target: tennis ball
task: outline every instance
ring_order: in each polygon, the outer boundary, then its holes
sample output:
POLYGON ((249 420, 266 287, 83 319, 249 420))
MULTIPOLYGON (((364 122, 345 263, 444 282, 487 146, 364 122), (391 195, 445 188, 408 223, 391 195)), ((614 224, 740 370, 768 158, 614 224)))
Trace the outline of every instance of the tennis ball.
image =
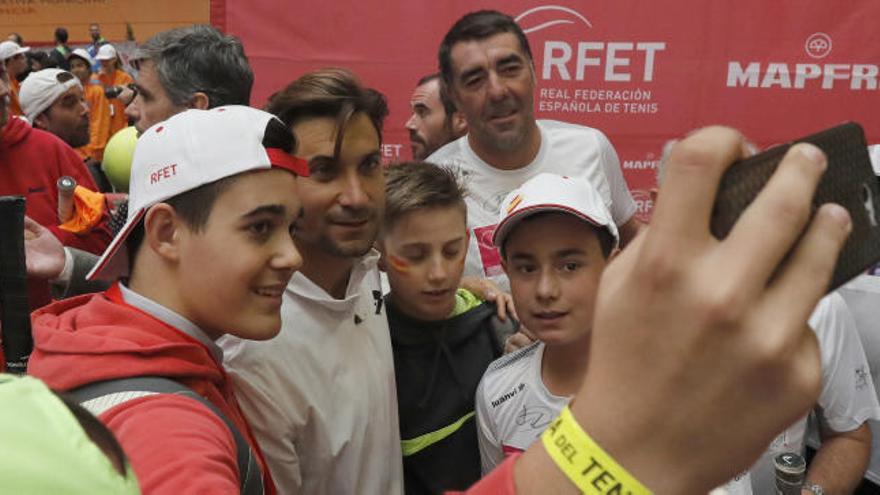
POLYGON ((106 146, 104 152, 102 164, 102 169, 112 186, 115 192, 128 192, 131 166, 133 154, 137 140, 137 129, 133 126, 129 126, 119 131, 111 137, 106 146))

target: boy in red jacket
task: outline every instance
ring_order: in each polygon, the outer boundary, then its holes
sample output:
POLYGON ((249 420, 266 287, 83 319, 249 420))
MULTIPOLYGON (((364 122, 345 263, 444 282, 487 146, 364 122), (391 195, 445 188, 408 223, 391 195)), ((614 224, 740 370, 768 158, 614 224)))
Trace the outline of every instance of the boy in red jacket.
MULTIPOLYGON (((247 339, 267 340, 279 332, 281 297, 285 286, 302 261, 292 241, 293 227, 302 210, 296 191, 296 175, 309 175, 305 162, 291 156, 292 136, 281 122, 268 113, 242 106, 230 106, 207 110, 189 110, 149 129, 139 139, 133 162, 128 220, 88 277, 118 280, 107 292, 60 301, 33 314, 35 348, 29 364, 29 372, 43 379, 52 388, 68 391, 96 382, 139 376, 162 376, 187 386, 218 408, 247 439, 263 467, 262 458, 239 408, 222 365, 222 352, 213 342, 226 332, 247 339)), ((83 403, 115 433, 126 452, 144 493, 238 493, 242 484, 232 432, 218 415, 190 397, 167 393, 127 392, 123 402, 110 395, 83 403)), ((264 492, 275 493, 268 471, 263 469, 264 492)))

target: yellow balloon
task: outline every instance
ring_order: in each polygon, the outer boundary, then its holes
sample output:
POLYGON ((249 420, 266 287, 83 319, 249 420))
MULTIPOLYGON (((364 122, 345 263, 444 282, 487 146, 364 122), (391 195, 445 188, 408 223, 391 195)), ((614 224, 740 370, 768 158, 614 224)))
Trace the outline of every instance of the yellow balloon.
POLYGON ((128 192, 131 166, 133 154, 137 140, 137 129, 133 126, 129 126, 119 131, 111 137, 106 146, 104 152, 102 164, 102 170, 110 182, 115 192, 128 192))

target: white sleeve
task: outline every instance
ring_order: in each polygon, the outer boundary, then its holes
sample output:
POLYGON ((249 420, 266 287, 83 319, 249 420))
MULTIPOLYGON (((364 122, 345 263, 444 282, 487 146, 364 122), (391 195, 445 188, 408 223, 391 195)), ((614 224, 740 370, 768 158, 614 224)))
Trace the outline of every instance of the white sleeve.
POLYGON ((603 133, 598 132, 598 137, 601 153, 600 159, 609 186, 611 198, 611 213, 614 220, 617 225, 622 225, 631 219, 637 210, 637 206, 631 195, 623 175, 619 159, 614 147, 603 133))
POLYGON ((823 384, 818 403, 823 421, 833 430, 839 432, 851 431, 859 427, 868 419, 880 419, 880 408, 868 364, 856 329, 855 322, 842 297, 836 293, 832 293, 820 302, 810 319, 810 324, 819 339, 822 362, 823 384))
POLYGON ((490 414, 484 389, 484 380, 481 380, 476 393, 475 406, 477 425, 477 431, 481 462, 481 469, 484 476, 491 471, 504 460, 504 455, 500 443, 497 439, 494 429, 494 421, 490 414))

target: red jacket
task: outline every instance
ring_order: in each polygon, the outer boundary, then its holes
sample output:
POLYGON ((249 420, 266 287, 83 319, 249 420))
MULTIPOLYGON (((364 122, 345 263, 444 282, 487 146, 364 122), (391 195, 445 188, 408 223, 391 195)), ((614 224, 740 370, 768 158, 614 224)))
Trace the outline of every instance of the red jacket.
MULTIPOLYGON (((100 380, 147 375, 158 375, 173 379, 189 387, 210 401, 234 422, 256 452, 261 466, 265 464, 236 401, 230 382, 221 366, 204 345, 182 332, 124 302, 119 287, 115 285, 104 293, 81 296, 56 302, 33 313, 34 350, 30 358, 28 372, 44 380, 50 388, 63 391, 100 380)), ((234 440, 225 423, 205 406, 191 399, 171 394, 159 394, 139 398, 114 406, 98 417, 113 431, 127 454, 144 494, 210 493, 215 494, 239 493, 239 474, 234 440)), ((265 493, 274 495, 275 491, 267 469, 263 468, 265 493)))
POLYGON ((516 491, 513 472, 514 464, 522 453, 514 453, 506 458, 504 462, 498 466, 465 492, 448 492, 448 495, 516 495, 516 491))
MULTIPOLYGON (((45 226, 65 245, 82 249, 97 254, 102 253, 112 238, 109 226, 109 215, 105 212, 103 220, 87 234, 79 235, 60 229, 57 210, 57 180, 64 175, 73 177, 78 184, 96 191, 97 187, 82 160, 75 151, 53 134, 32 128, 25 120, 10 117, 7 124, 0 131, 0 195, 21 195, 27 198, 26 214, 37 222, 45 226)), ((49 302, 48 286, 44 281, 29 281, 29 301, 34 309, 49 302)))

